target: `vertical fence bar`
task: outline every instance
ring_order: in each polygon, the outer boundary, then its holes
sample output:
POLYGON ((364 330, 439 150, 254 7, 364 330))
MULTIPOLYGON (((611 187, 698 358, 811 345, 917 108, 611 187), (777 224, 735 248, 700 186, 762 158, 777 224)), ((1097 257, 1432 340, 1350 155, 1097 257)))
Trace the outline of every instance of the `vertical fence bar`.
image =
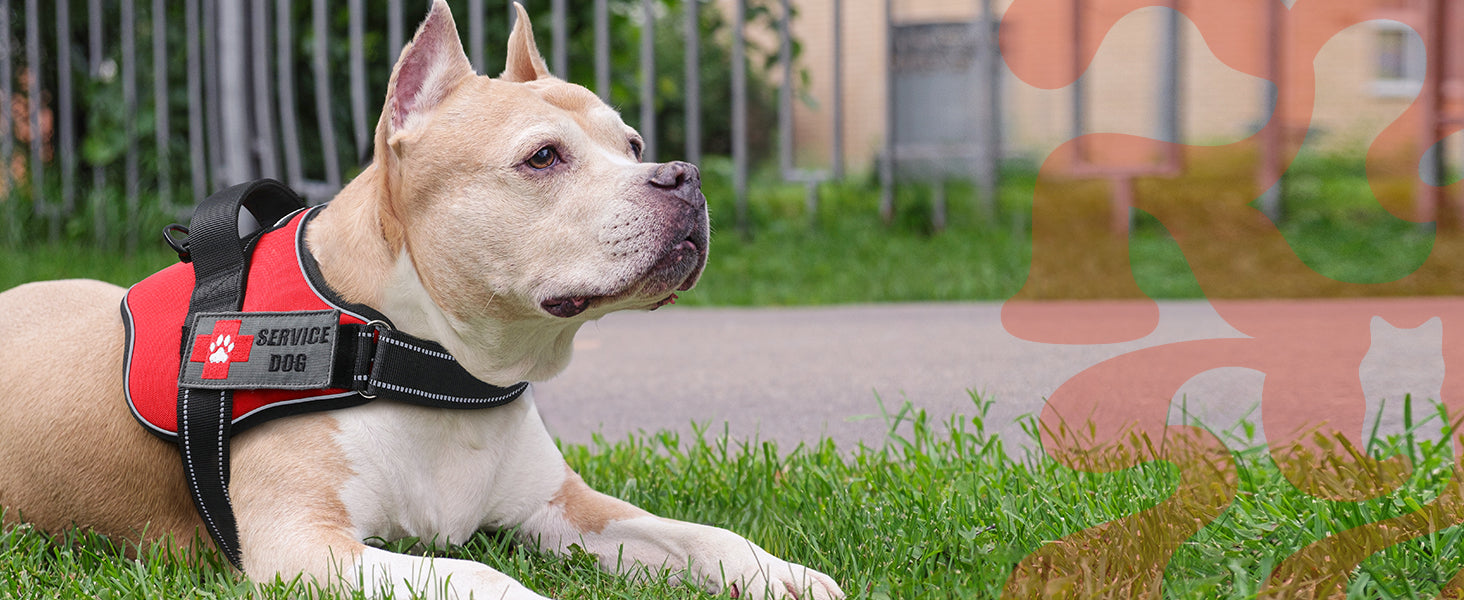
POLYGON ((645 141, 643 156, 646 162, 656 162, 657 146, 655 107, 656 70, 655 65, 655 21, 654 0, 642 0, 643 22, 641 32, 640 62, 641 70, 641 100, 639 129, 645 141))
POLYGON ((1160 27, 1164 45, 1161 51, 1159 76, 1161 84, 1157 129, 1158 139, 1175 144, 1181 143, 1182 91, 1181 82, 1182 46, 1179 11, 1172 0, 1160 27))
POLYGON ((832 39, 833 68, 832 79, 833 89, 831 110, 833 123, 831 161, 832 177, 837 180, 843 178, 844 172, 843 124, 844 120, 843 73, 842 74, 843 58, 842 0, 833 0, 833 16, 832 39))
POLYGON ((1415 187, 1415 212, 1421 224, 1438 220, 1440 207, 1444 202, 1441 188, 1446 170, 1446 149, 1439 136, 1442 113, 1446 100, 1442 92, 1446 73, 1446 58, 1449 52, 1447 38, 1443 36, 1448 24, 1445 11, 1448 0, 1429 0, 1422 8, 1423 20, 1428 26, 1420 32, 1427 58, 1418 99, 1423 113, 1422 133, 1417 142, 1421 155, 1419 181, 1415 187))
POLYGON ((351 109, 357 161, 369 159, 371 147, 367 131, 366 86, 365 61, 363 44, 365 11, 363 0, 349 0, 349 46, 351 101, 351 109))
MULTIPOLYGON (((39 217, 50 217, 54 225, 56 219, 45 200, 44 188, 43 137, 41 133, 41 108, 43 104, 40 73, 41 55, 39 35, 39 8, 37 0, 26 0, 26 65, 25 76, 28 98, 27 106, 29 137, 30 162, 27 166, 33 210, 34 214, 39 217)), ((59 227, 52 225, 52 240, 59 239, 59 227)))
POLYGON ((484 43, 483 39, 484 19, 484 0, 469 0, 469 18, 468 49, 470 60, 475 71, 485 75, 483 53, 484 43))
POLYGON ((700 49, 699 9, 700 0, 685 0, 685 29, 684 33, 686 42, 684 87, 686 96, 686 128, 685 151, 686 160, 694 164, 701 163, 701 144, 700 49))
POLYGON ((227 174, 223 172, 225 157, 223 147, 221 103, 221 90, 218 55, 219 40, 218 29, 217 0, 203 0, 202 18, 203 43, 203 74, 205 98, 204 113, 207 124, 205 137, 210 176, 213 187, 222 187, 228 184, 227 174))
POLYGON ((219 23, 214 30, 217 34, 219 83, 219 109, 222 126, 223 168, 221 185, 226 186, 254 179, 250 149, 249 86, 245 68, 250 59, 245 37, 246 17, 242 0, 218 0, 216 14, 219 23))
POLYGON ((167 29, 166 0, 153 0, 151 8, 152 36, 153 103, 155 116, 155 132, 154 141, 156 149, 157 173, 156 191, 159 205, 164 213, 171 217, 181 217, 173 201, 173 196, 170 153, 170 120, 168 96, 167 29))
POLYGON ((275 123, 273 106, 274 98, 271 82, 270 44, 269 11, 267 0, 251 0, 251 40, 250 63, 252 67, 253 87, 254 126, 255 134, 253 146, 258 156, 259 176, 278 178, 280 171, 276 142, 275 123))
POLYGON ((981 74, 977 79, 985 83, 986 101, 980 103, 983 117, 981 147, 977 174, 979 190, 979 210, 989 221, 996 217, 999 176, 999 164, 1001 153, 1001 69, 993 0, 982 0, 980 21, 979 52, 981 74))
POLYGON ((75 147, 75 115, 72 88, 72 75, 69 2, 56 2, 57 69, 58 113, 57 119, 59 139, 58 150, 61 167, 62 211, 69 217, 76 208, 75 193, 76 152, 75 147))
POLYGON ((746 9, 745 0, 734 0, 734 25, 732 35, 732 116, 732 148, 734 168, 733 179, 737 226, 745 238, 751 234, 747 202, 747 172, 748 168, 747 125, 746 55, 745 31, 746 9))
POLYGON ((1262 212, 1273 221, 1279 219, 1282 187, 1280 165, 1282 153, 1282 145, 1285 141, 1284 107, 1280 101, 1280 91, 1283 87, 1284 67, 1282 56, 1285 47, 1284 32, 1281 22, 1285 6, 1270 1, 1267 5, 1267 60, 1266 77, 1273 85, 1274 93, 1267 98, 1267 124, 1262 131, 1262 164, 1260 168, 1262 181, 1268 182, 1269 188, 1262 191, 1259 203, 1262 212))
POLYGON ((399 55, 404 44, 403 20, 401 0, 388 0, 388 38, 390 45, 388 52, 389 57, 394 61, 399 55))
POLYGON ((515 0, 507 0, 507 20, 509 32, 516 26, 517 14, 514 6, 515 0))
POLYGON ((329 45, 328 38, 328 17, 326 0, 313 0, 313 18, 315 41, 314 47, 313 68, 315 84, 315 96, 319 133, 321 138, 326 170, 325 179, 332 191, 339 189, 341 184, 341 176, 335 130, 331 110, 328 58, 329 45))
POLYGON ((202 68, 201 62, 199 10, 199 0, 186 0, 185 4, 188 105, 188 131, 190 156, 189 160, 193 198, 202 199, 208 195, 207 164, 204 133, 202 68))
POLYGON ((779 90, 778 121, 778 141, 780 169, 783 179, 791 179, 794 175, 792 118, 793 102, 793 73, 791 39, 791 0, 780 0, 781 13, 778 26, 779 46, 779 68, 781 72, 781 85, 779 90))
MULTIPOLYGON (((97 242, 103 245, 109 243, 108 221, 104 204, 105 200, 106 172, 104 165, 93 165, 91 169, 91 186, 89 202, 92 211, 93 233, 97 242)), ((103 17, 101 0, 88 0, 88 66, 90 78, 99 78, 103 59, 102 41, 103 17)), ((6 92, 5 97, 10 97, 6 92)))
MULTIPOLYGON (((4 184, 0 192, 0 200, 4 205, 4 236, 0 241, 11 242, 17 240, 19 227, 18 194, 14 193, 15 180, 12 176, 12 165, 14 149, 14 125, 12 121, 13 110, 0 110, 0 161, 0 172, 0 183, 4 184)), ((0 94, 8 108, 12 101, 12 85, 13 71, 12 67, 10 5, 9 0, 0 0, 0 94)))
POLYGON ((137 114, 138 99, 137 94, 137 70, 135 28, 131 25, 136 22, 135 9, 135 0, 121 0, 121 12, 122 74, 124 119, 124 135, 126 140, 125 161, 125 197, 126 215, 124 219, 126 230, 124 234, 126 253, 131 254, 137 249, 140 222, 140 195, 139 148, 136 121, 132 116, 137 114))
POLYGON ((1082 137, 1086 132, 1085 112, 1086 100, 1082 57, 1080 49, 1083 42, 1083 0, 1071 0, 1070 5, 1072 22, 1071 27, 1071 35, 1074 41, 1074 51, 1070 57, 1070 65, 1075 79, 1071 91, 1073 110, 1071 117, 1071 132, 1077 161, 1086 161, 1082 137))
POLYGON ((566 0, 552 0, 552 34, 554 74, 564 80, 569 80, 568 66, 567 34, 567 15, 566 0))
POLYGON ((880 165, 881 195, 879 210, 881 218, 887 225, 893 222, 895 188, 894 173, 896 157, 895 142, 895 91, 894 38, 895 28, 893 0, 884 0, 885 26, 885 129, 883 155, 880 165))
POLYGON ((594 31, 596 92, 602 101, 609 103, 611 93, 609 71, 609 22, 607 0, 594 0, 594 31))
POLYGON ((277 0, 275 14, 277 74, 280 92, 278 98, 282 140, 285 162, 285 171, 288 184, 298 188, 303 182, 299 141, 300 140, 294 82, 295 75, 293 53, 294 46, 292 8, 292 0, 277 0))

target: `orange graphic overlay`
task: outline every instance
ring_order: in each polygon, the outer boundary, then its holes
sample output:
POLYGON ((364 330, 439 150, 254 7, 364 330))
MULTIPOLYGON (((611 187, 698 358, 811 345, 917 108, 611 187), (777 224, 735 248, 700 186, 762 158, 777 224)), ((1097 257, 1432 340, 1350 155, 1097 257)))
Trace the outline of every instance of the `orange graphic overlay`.
MULTIPOLYGON (((1254 203, 1294 161, 1311 122, 1316 90, 1315 56, 1341 30, 1377 17, 1382 0, 1298 0, 1290 7, 1266 0, 1015 0, 1003 18, 1002 54, 1016 76, 1036 88, 1056 89, 1075 82, 1117 21, 1137 9, 1172 5, 1193 23, 1216 58, 1227 66, 1275 84, 1277 111, 1256 135, 1225 146, 1189 146, 1118 134, 1088 134, 1059 146, 1043 163, 1034 194, 1032 268, 1025 286, 1003 307, 1003 326, 1018 338, 1054 344, 1110 343, 1138 339, 1155 330, 1158 306, 1140 292, 1131 272, 1127 237, 1113 234, 1109 206, 1089 199, 1116 182, 1082 178, 1085 165, 1138 172, 1166 154, 1180 156, 1181 172, 1126 180, 1134 207, 1155 216, 1174 237, 1215 311, 1247 338, 1195 340, 1146 348, 1105 361, 1071 378, 1050 397, 1040 417, 1044 449, 1056 460, 1075 469, 1105 473, 1153 461, 1170 461, 1181 470, 1179 490, 1152 509, 1077 533, 1039 549, 1017 566, 1007 584, 1006 597, 1156 597, 1172 551, 1226 509, 1237 490, 1234 461, 1219 439, 1200 429, 1167 423, 1172 397, 1187 380, 1211 368, 1244 367, 1265 373, 1261 410, 1272 458, 1296 488, 1318 497, 1353 502, 1388 493, 1406 481, 1412 467, 1402 460, 1375 461, 1362 452, 1366 404, 1358 368, 1371 343, 1368 323, 1377 315, 1397 327, 1415 327, 1436 316, 1443 321, 1446 372, 1441 400, 1452 415, 1464 414, 1464 301, 1449 297, 1415 299, 1385 298, 1464 289, 1464 238, 1448 226, 1464 215, 1455 206, 1430 204, 1420 198, 1463 198, 1464 181, 1439 189, 1419 177, 1425 150, 1464 125, 1436 126, 1442 70, 1431 66, 1422 94, 1368 146, 1366 170, 1370 189, 1392 218, 1441 223, 1432 252, 1421 266, 1386 283, 1362 284, 1335 280, 1310 269, 1254 203), (1278 297, 1340 297, 1300 308, 1278 297), (1045 301, 1054 298, 1128 299, 1088 305, 1045 301), (1267 48, 1271 39, 1280 39, 1275 55, 1267 48), (1075 17, 1083 34, 1073 35, 1075 17)), ((1421 511, 1328 536, 1282 562, 1267 581, 1263 597, 1331 597, 1344 592, 1350 572, 1362 559, 1386 547, 1464 521, 1464 498, 1457 482, 1421 511)), ((1449 0, 1416 0, 1429 9, 1389 15, 1424 34, 1449 0)), ((1429 61, 1444 55, 1443 35, 1423 35, 1429 61)), ((1464 592, 1460 576, 1444 595, 1464 592)))

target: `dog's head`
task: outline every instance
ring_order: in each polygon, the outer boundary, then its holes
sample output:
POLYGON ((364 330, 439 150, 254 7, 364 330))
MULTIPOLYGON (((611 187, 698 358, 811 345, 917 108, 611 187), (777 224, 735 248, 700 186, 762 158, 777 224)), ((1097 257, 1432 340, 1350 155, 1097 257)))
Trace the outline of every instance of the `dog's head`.
POLYGON ((383 171, 382 230, 394 252, 408 256, 428 293, 451 321, 470 324, 476 319, 559 322, 595 318, 619 309, 653 309, 673 300, 676 291, 689 289, 698 279, 707 259, 709 223, 697 168, 685 162, 641 163, 642 137, 591 91, 550 76, 538 51, 526 11, 516 4, 518 19, 508 44, 506 69, 498 79, 475 75, 463 51, 448 5, 438 0, 395 66, 376 136, 375 161, 383 171))

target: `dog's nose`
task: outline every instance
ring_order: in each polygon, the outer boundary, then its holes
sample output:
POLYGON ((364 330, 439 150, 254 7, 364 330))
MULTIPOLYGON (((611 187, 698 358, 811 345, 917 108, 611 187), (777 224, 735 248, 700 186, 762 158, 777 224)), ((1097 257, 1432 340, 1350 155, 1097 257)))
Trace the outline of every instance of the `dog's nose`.
POLYGON ((663 190, 669 194, 694 208, 698 208, 705 205, 705 199, 700 190, 700 177, 699 170, 695 165, 681 161, 674 161, 657 165, 650 175, 648 183, 653 187, 663 190))
POLYGON ((695 165, 682 161, 675 161, 659 164, 651 174, 650 183, 657 187, 665 189, 674 189, 686 185, 699 186, 699 170, 695 165))

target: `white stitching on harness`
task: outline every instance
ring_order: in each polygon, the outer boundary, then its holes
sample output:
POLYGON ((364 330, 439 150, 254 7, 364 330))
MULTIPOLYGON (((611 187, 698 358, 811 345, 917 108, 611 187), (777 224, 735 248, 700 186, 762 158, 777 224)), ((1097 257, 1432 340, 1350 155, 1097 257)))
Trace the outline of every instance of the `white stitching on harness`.
POLYGON ((523 384, 516 385, 503 395, 485 398, 475 398, 451 396, 422 391, 374 379, 370 381, 370 385, 399 392, 417 395, 436 400, 442 401, 472 403, 491 403, 515 396, 521 392, 523 384))
POLYGON ((416 351, 420 353, 442 359, 456 362, 455 358, 449 354, 424 348, 395 339, 388 337, 382 337, 380 340, 405 348, 416 351))
MULTIPOLYGON (((196 489, 198 480, 194 466, 194 462, 191 455, 191 448, 189 444, 182 444, 184 451, 184 462, 187 467, 190 487, 196 489)), ((218 534, 218 529, 204 502, 199 502, 198 507, 201 514, 204 518, 208 527, 216 539, 223 539, 218 534)), ((186 439, 189 434, 187 414, 189 398, 189 389, 184 388, 181 410, 184 417, 182 421, 183 427, 182 435, 186 439)), ((220 545, 225 544, 221 540, 220 545)))

